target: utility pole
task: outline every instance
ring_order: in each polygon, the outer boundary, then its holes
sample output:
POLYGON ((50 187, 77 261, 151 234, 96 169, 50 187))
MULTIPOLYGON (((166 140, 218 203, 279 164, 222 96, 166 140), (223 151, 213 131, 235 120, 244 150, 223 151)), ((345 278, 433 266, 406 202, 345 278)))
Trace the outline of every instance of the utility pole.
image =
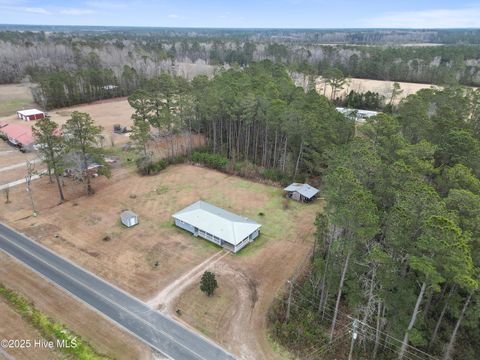
POLYGON ((286 281, 288 282, 290 286, 289 289, 289 294, 287 304, 286 322, 288 322, 289 321, 291 305, 292 290, 293 286, 293 282, 290 280, 286 281))
POLYGON ((353 352, 354 348, 354 344, 357 337, 357 332, 358 320, 356 319, 354 319, 352 327, 352 337, 350 349, 348 360, 352 360, 353 352))

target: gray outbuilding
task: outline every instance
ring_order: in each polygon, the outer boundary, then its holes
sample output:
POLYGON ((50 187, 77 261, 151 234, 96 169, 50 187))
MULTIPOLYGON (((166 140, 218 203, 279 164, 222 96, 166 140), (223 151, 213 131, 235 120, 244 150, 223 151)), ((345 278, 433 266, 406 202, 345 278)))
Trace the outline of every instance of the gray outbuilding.
POLYGON ((177 226, 192 233, 196 237, 201 237, 210 241, 226 249, 235 253, 256 239, 260 233, 260 229, 261 225, 249 219, 230 212, 200 200, 172 215, 177 226))
POLYGON ((128 227, 131 227, 139 223, 138 216, 137 214, 129 210, 126 210, 122 212, 120 216, 122 224, 128 227))
POLYGON ((313 187, 308 184, 292 183, 287 187, 283 190, 287 192, 287 197, 301 202, 308 202, 312 201, 315 197, 320 191, 320 190, 313 187))

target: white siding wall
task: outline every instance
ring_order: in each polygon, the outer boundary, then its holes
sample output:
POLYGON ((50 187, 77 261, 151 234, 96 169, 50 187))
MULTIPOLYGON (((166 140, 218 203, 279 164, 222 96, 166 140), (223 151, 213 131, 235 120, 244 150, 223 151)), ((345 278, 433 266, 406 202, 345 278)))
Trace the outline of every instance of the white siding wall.
MULTIPOLYGON (((237 252, 255 239, 259 236, 260 231, 257 230, 251 234, 240 243, 235 246, 234 245, 230 245, 234 252, 237 252)), ((219 238, 201 229, 198 229, 198 236, 199 236, 218 245, 222 246, 222 239, 219 238)), ((195 228, 191 225, 175 218, 175 225, 183 229, 188 231, 193 234, 195 234, 195 228)))
POLYGON ((193 226, 182 221, 177 219, 175 219, 175 225, 194 234, 195 231, 193 226))

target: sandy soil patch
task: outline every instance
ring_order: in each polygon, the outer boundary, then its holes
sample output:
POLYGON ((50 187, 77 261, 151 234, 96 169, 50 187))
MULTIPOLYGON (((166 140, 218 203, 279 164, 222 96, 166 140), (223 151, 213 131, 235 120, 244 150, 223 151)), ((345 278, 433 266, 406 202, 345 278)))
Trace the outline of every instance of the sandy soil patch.
MULTIPOLYGON (((369 79, 348 78, 348 82, 344 89, 337 92, 336 97, 345 97, 352 90, 359 92, 368 92, 366 91, 376 92, 385 97, 387 103, 390 99, 392 92, 394 81, 373 80, 369 79)), ((403 92, 395 98, 394 103, 397 104, 404 98, 417 92, 422 89, 435 88, 439 88, 439 87, 431 84, 427 84, 403 82, 398 82, 403 92)), ((317 79, 317 90, 320 94, 324 94, 330 99, 332 92, 332 88, 328 84, 324 90, 324 83, 321 77, 317 79)))
MULTIPOLYGON (((152 357, 150 349, 145 345, 124 332, 107 320, 35 274, 19 263, 0 252, 0 281, 6 286, 34 302, 35 306, 53 319, 63 322, 66 326, 74 331, 87 341, 99 352, 117 359, 148 359, 152 357)), ((19 337, 32 336, 28 329, 23 329, 18 335, 19 337)), ((2 315, 1 329, 3 324, 3 311, 2 315)), ((39 358, 36 352, 33 358, 39 358)))

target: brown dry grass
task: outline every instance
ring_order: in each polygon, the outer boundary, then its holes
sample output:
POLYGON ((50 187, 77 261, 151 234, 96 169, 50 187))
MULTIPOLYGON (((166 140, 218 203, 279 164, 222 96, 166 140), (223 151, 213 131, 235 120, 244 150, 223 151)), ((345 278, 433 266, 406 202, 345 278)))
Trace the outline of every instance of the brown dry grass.
MULTIPOLYGON (((0 169, 8 166, 26 162, 26 160, 31 160, 37 158, 36 153, 21 153, 18 149, 14 147, 9 145, 4 141, 0 139, 0 169)), ((0 174, 0 180, 2 175, 0 174)))
MULTIPOLYGON (((368 92, 366 91, 376 92, 385 97, 385 101, 388 102, 391 96, 393 86, 394 82, 392 81, 375 80, 355 78, 348 78, 347 84, 342 91, 337 91, 336 97, 344 97, 352 90, 359 92, 368 92)), ((403 82, 398 82, 403 92, 397 96, 394 102, 396 105, 402 99, 423 89, 432 88, 430 87, 438 88, 438 86, 427 84, 403 82)), ((317 79, 317 90, 320 94, 324 94, 329 98, 331 97, 332 89, 328 84, 325 93, 324 90, 324 84, 321 77, 317 79)))
POLYGON ((83 196, 82 185, 67 181, 66 192, 67 202, 57 207, 56 188, 45 178, 33 183, 34 196, 39 207, 40 217, 31 218, 28 200, 23 189, 15 188, 12 192, 12 204, 0 207, 0 218, 47 246, 144 300, 149 299, 174 280, 217 252, 219 248, 206 241, 195 238, 173 226, 172 214, 200 198, 226 209, 249 217, 263 224, 261 237, 238 254, 225 257, 218 266, 222 289, 216 302, 199 295, 193 287, 179 300, 190 303, 193 310, 185 310, 185 320, 210 335, 233 352, 247 358, 252 357, 247 354, 264 358, 276 358, 266 336, 266 315, 271 302, 288 278, 299 271, 312 247, 315 215, 321 208, 321 201, 307 205, 292 202, 288 210, 282 208, 283 195, 281 189, 256 183, 208 169, 187 165, 176 165, 168 168, 157 176, 141 177, 131 169, 117 169, 110 180, 99 178, 94 179, 95 196, 83 196), (139 214, 140 225, 127 229, 120 225, 119 214, 122 209, 131 209, 139 214), (209 311, 204 318, 199 310, 209 306, 209 311), (218 323, 227 326, 221 331, 217 330, 218 323), (111 240, 102 241, 107 234, 111 240), (236 321, 223 321, 230 318, 236 321))
POLYGON ((32 107, 37 105, 33 104, 33 100, 30 89, 29 84, 5 84, 0 86, 0 116, 5 116, 14 113, 18 110, 32 107))
MULTIPOLYGON (((18 314, 2 299, 0 299, 0 312, 1 316, 0 327, 0 339, 17 340, 30 340, 32 343, 36 340, 41 340, 42 336, 18 314)), ((15 358, 21 359, 44 360, 57 359, 61 357, 56 352, 50 349, 40 348, 33 349, 31 348, 23 348, 14 348, 2 349, 15 358)))
MULTIPOLYGON (((151 355, 148 347, 123 331, 101 316, 91 310, 54 286, 50 284, 28 269, 0 252, 0 281, 7 287, 15 291, 33 302, 38 309, 56 321, 60 321, 87 341, 99 352, 117 359, 150 359, 151 355)), ((37 337, 27 326, 20 327, 17 333, 13 334, 8 327, 7 334, 0 332, 0 336, 5 334, 7 338, 14 335, 18 338, 37 337)), ((35 359, 40 358, 43 352, 32 351, 30 358, 35 359)), ((0 330, 3 324, 4 313, 1 312, 0 330)))

